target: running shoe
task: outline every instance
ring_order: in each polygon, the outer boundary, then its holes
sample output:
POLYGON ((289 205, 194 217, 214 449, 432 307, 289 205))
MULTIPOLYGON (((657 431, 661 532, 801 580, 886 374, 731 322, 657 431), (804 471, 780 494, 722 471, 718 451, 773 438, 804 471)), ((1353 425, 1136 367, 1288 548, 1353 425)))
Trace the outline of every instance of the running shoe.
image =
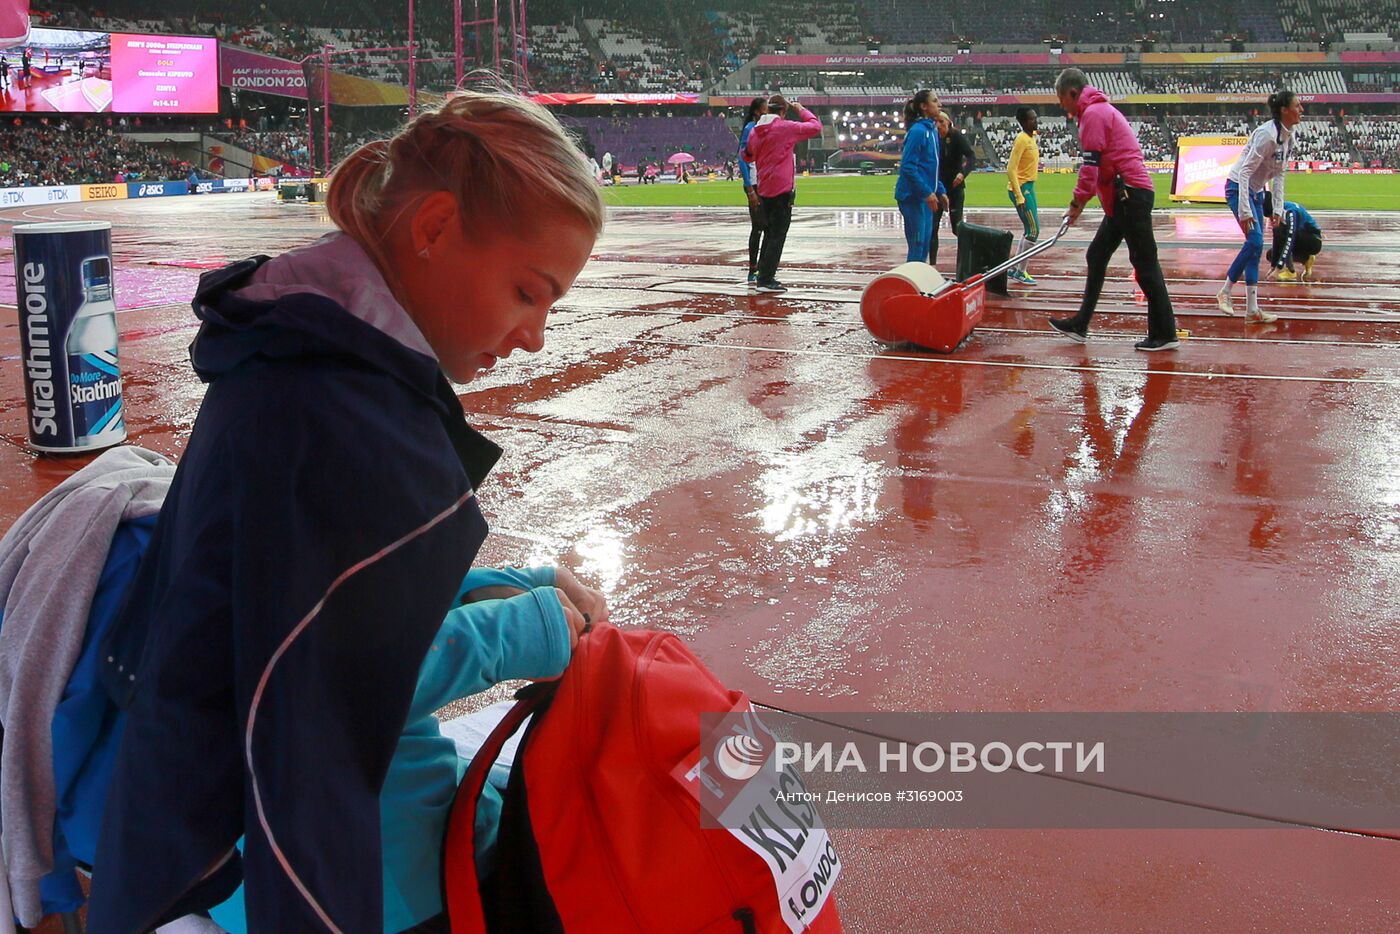
POLYGON ((1036 280, 1027 273, 1018 269, 1013 269, 1007 274, 1009 278, 1014 280, 1024 285, 1032 286, 1036 285, 1036 280))
POLYGON ((1146 352, 1152 352, 1174 350, 1178 349, 1180 345, 1177 338, 1173 337, 1171 338, 1150 338, 1137 342, 1134 346, 1136 350, 1146 352))
POLYGON ((787 291, 787 286, 776 280, 772 280, 765 282, 756 282, 757 291, 771 293, 781 293, 787 291))
POLYGON ((1052 329, 1078 343, 1087 343, 1087 332, 1076 329, 1073 319, 1048 318, 1048 323, 1052 329))
POLYGON ((1216 296, 1216 300, 1217 306, 1224 314, 1232 316, 1236 314, 1230 293, 1225 289, 1221 289, 1216 296))
POLYGON ((1278 320, 1277 316, 1260 310, 1256 310, 1247 314, 1247 323, 1254 324, 1265 324, 1272 323, 1278 320))
POLYGON ((751 289, 756 288, 757 282, 757 272, 748 272, 746 281, 747 287, 751 289))
POLYGON ((1283 269, 1278 272, 1277 277, 1280 281, 1289 282, 1296 282, 1299 278, 1298 274, 1291 270, 1283 269))

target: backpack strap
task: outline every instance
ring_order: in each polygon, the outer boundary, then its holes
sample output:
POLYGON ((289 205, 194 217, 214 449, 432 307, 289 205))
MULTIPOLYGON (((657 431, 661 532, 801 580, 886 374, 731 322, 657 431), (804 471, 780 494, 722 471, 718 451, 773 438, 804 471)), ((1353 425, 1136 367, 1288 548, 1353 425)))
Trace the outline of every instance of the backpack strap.
POLYGON ((478 802, 491 770, 507 741, 533 713, 548 705, 557 682, 531 684, 517 693, 517 702, 492 731, 473 758, 455 795, 444 845, 444 877, 446 881, 445 902, 452 931, 485 932, 486 928, 475 861, 475 824, 478 802))

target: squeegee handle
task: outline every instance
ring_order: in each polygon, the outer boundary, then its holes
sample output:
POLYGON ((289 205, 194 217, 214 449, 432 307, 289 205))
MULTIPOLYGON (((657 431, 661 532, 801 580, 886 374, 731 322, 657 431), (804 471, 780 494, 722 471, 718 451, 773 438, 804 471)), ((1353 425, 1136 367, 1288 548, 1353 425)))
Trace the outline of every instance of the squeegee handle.
POLYGON ((932 298, 948 290, 959 283, 945 281, 932 291, 927 292, 918 293, 924 297, 932 298))
POLYGON ((992 278, 1029 259, 1053 247, 1065 233, 1070 225, 1069 219, 1066 215, 1061 221, 1060 227, 1052 238, 1038 242, 1029 249, 982 274, 983 278, 992 278))

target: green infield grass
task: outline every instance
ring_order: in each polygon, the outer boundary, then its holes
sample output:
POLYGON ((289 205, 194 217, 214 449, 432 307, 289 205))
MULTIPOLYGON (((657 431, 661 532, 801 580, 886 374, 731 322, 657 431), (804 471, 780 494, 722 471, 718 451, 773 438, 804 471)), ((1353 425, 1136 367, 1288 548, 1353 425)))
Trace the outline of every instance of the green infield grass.
MULTIPOLYGON (((1290 173, 1287 180, 1287 198, 1298 201, 1310 210, 1400 210, 1400 175, 1364 176, 1290 173)), ((743 206, 744 198, 739 181, 703 181, 686 185, 667 184, 637 185, 634 179, 625 179, 622 185, 605 189, 607 203, 616 206, 743 206)), ((894 175, 874 176, 815 176, 797 178, 798 205, 840 207, 893 207, 894 175)), ((966 207, 1009 206, 1005 175, 978 172, 967 181, 966 207)), ((1076 177, 1070 174, 1042 174, 1037 182, 1037 200, 1042 210, 1053 211, 1067 205, 1076 177)), ((1158 207, 1167 206, 1171 175, 1154 175, 1158 207)))

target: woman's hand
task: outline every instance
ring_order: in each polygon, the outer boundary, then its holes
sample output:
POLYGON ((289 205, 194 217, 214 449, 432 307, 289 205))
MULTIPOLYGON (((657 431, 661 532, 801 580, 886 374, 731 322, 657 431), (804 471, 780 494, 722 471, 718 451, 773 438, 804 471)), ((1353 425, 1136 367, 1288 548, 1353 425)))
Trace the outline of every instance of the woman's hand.
POLYGON ((555 568, 555 579, 556 587, 566 594, 574 607, 587 617, 586 624, 594 624, 608 621, 608 610, 605 598, 601 591, 584 586, 567 567, 560 566, 555 568))
POLYGON ((589 621, 573 602, 568 595, 562 588, 556 587, 555 591, 561 605, 569 631, 571 651, 578 646, 579 637, 589 628, 589 621))

